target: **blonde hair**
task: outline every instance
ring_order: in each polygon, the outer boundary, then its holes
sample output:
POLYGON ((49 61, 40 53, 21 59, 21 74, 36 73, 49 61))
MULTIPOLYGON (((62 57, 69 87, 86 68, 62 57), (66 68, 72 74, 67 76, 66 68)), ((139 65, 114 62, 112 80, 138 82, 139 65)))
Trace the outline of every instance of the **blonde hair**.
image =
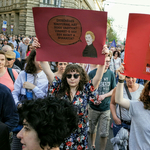
POLYGON ((85 38, 86 36, 86 35, 90 34, 94 42, 95 39, 95 36, 93 32, 91 31, 87 31, 85 34, 85 38))

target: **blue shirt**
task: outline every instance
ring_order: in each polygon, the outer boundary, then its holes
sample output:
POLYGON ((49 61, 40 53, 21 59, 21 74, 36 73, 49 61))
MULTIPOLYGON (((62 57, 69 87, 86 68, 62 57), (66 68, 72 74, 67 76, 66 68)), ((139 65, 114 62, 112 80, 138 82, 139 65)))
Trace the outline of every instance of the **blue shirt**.
POLYGON ((12 52, 15 52, 16 56, 16 58, 20 58, 20 53, 15 50, 12 52))

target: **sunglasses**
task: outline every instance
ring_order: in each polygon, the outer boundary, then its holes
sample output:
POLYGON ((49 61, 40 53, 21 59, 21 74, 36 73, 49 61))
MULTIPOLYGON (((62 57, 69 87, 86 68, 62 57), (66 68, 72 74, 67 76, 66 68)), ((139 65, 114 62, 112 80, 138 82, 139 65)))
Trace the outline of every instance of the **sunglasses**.
POLYGON ((13 60, 13 58, 7 58, 8 62, 9 61, 13 60))
POLYGON ((79 74, 68 74, 65 76, 69 79, 73 77, 72 76, 76 79, 81 75, 79 74))

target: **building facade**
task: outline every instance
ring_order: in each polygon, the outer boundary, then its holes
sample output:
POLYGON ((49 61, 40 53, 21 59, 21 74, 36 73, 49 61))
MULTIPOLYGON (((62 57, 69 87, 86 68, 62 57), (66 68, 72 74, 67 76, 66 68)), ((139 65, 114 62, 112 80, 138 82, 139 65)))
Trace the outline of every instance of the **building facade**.
POLYGON ((17 35, 21 34, 22 35, 33 36, 35 35, 34 24, 33 18, 32 7, 52 7, 69 8, 78 9, 95 10, 99 10, 97 11, 103 10, 103 1, 105 0, 0 0, 0 33, 3 33, 2 29, 3 23, 3 21, 7 21, 7 26, 6 34, 12 34, 17 35))

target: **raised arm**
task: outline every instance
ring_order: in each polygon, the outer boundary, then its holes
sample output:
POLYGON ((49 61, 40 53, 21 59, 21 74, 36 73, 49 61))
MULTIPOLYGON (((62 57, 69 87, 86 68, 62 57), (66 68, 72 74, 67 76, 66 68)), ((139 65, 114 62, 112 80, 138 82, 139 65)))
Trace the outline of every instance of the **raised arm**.
POLYGON ((47 77, 50 84, 51 85, 54 79, 54 75, 55 76, 51 69, 49 64, 47 63, 49 62, 44 61, 42 62, 40 62, 42 68, 47 77))
MULTIPOLYGON (((46 74, 50 84, 51 85, 53 81, 54 77, 55 76, 50 67, 48 63, 49 62, 44 61, 42 62, 40 62, 42 68, 45 74, 46 74)), ((40 47, 40 43, 39 43, 37 38, 35 38, 32 44, 32 46, 36 49, 40 47)))
POLYGON ((116 125, 117 123, 117 125, 121 124, 121 120, 117 117, 116 110, 116 106, 115 99, 116 87, 113 91, 111 98, 110 107, 111 112, 113 119, 116 125))
POLYGON ((123 66, 121 66, 118 71, 119 77, 119 81, 117 85, 115 97, 115 102, 122 106, 123 107, 127 109, 129 109, 130 105, 130 101, 127 99, 123 98, 123 89, 125 76, 120 74, 121 71, 122 73, 124 69, 123 66))
MULTIPOLYGON (((104 72, 105 66, 106 65, 99 65, 97 69, 96 75, 95 75, 93 79, 93 83, 94 89, 97 89, 100 82, 102 78, 104 72)), ((108 51, 107 45, 104 45, 102 52, 102 54, 108 55, 109 53, 109 49, 108 51)))

